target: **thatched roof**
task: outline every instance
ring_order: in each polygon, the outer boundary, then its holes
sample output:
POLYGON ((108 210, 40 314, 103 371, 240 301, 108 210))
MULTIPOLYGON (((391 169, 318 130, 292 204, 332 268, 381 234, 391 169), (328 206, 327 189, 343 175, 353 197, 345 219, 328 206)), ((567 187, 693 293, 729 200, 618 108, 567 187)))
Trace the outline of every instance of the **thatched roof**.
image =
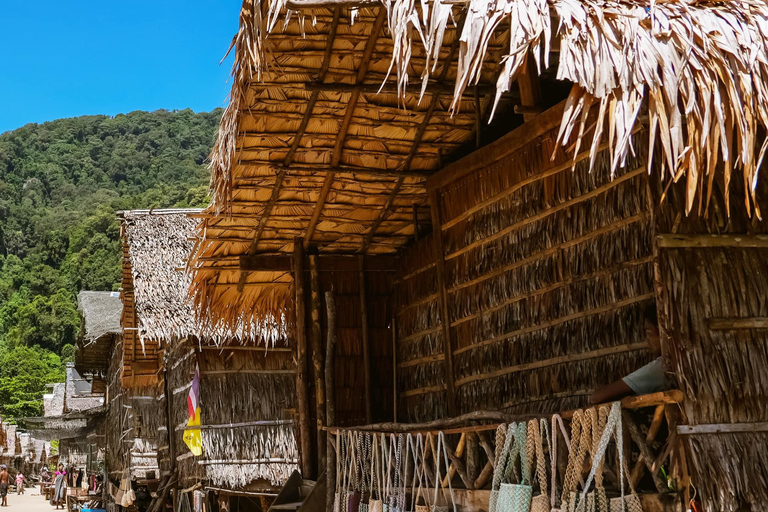
POLYGON ((728 188, 731 176, 744 176, 748 210, 765 139, 760 135, 768 123, 768 52, 768 7, 762 2, 529 0, 511 2, 443 1, 245 0, 240 15, 240 29, 233 42, 235 61, 231 101, 223 117, 212 159, 213 206, 202 213, 193 263, 196 272, 192 287, 197 303, 219 323, 279 322, 290 297, 290 278, 286 270, 241 271, 240 257, 291 253, 295 236, 327 253, 394 253, 414 234, 414 217, 427 223, 425 176, 441 167, 465 142, 472 141, 496 101, 508 99, 512 81, 550 72, 574 84, 564 113, 558 144, 596 149, 604 142, 612 146, 612 167, 621 166, 632 151, 630 134, 637 130, 641 110, 647 109, 651 147, 661 149, 662 180, 688 180, 688 211, 697 199, 706 202, 714 187, 728 188), (598 109, 597 124, 587 113, 598 109))
POLYGON ((141 340, 151 340, 164 343, 194 335, 197 339, 219 341, 230 338, 248 339, 242 327, 236 326, 231 330, 201 328, 194 311, 194 306, 188 295, 191 277, 187 270, 187 263, 194 244, 192 239, 198 220, 199 209, 169 209, 165 210, 140 210, 119 212, 124 238, 128 246, 129 264, 133 282, 134 301, 139 324, 138 332, 141 340))
POLYGON ((78 341, 76 353, 76 365, 79 370, 85 372, 105 372, 112 352, 113 336, 121 334, 122 330, 120 323, 122 304, 118 292, 82 291, 78 295, 78 308, 83 319, 83 329, 82 338, 78 341))

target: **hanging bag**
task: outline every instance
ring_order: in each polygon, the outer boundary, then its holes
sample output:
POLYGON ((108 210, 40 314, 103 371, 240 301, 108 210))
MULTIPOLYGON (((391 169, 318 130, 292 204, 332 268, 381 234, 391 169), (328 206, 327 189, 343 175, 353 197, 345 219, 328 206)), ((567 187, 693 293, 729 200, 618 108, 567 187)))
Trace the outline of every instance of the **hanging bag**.
POLYGON ((566 472, 563 481, 563 489, 561 499, 561 511, 566 512, 594 512, 594 495, 587 496, 586 492, 589 487, 584 487, 584 494, 580 500, 580 495, 577 490, 577 486, 586 457, 587 453, 591 448, 592 443, 591 430, 591 424, 588 416, 581 410, 576 410, 573 415, 571 423, 571 445, 566 472))
POLYGON ((358 443, 360 478, 360 494, 361 498, 359 503, 358 512, 369 512, 369 501, 371 496, 370 491, 371 482, 369 479, 369 465, 371 461, 371 446, 372 448, 371 434, 360 432, 358 439, 358 443))
POLYGON ((529 421, 528 428, 528 435, 532 440, 534 446, 536 463, 536 476, 539 483, 540 490, 540 494, 532 498, 531 505, 531 512, 550 512, 550 499, 548 495, 548 484, 543 444, 546 437, 549 446, 548 422, 544 419, 538 420, 534 419, 529 421))
POLYGON ((450 468, 448 454, 444 434, 441 430, 438 434, 437 451, 435 457, 435 489, 432 507, 432 512, 449 512, 450 506, 456 512, 456 507, 452 487, 450 476, 450 468), (450 497, 446 496, 440 473, 441 452, 442 450, 442 462, 444 462, 450 497), (443 498, 446 505, 438 505, 438 489, 442 489, 443 498))
MULTIPOLYGON (((514 432, 514 442, 509 455, 504 476, 505 481, 501 483, 498 499, 498 512, 530 512, 532 497, 532 487, 530 483, 530 470, 527 446, 527 426, 526 422, 519 422, 516 427, 511 425, 514 432), (518 457, 520 461, 520 473, 517 472, 517 461, 518 457), (511 484, 511 479, 520 482, 511 484)), ((508 427, 507 436, 513 435, 508 427)))
POLYGON ((360 486, 360 479, 358 459, 359 455, 358 450, 359 436, 359 432, 350 432, 350 463, 351 485, 347 500, 347 508, 348 512, 359 512, 359 507, 361 499, 360 486))
POLYGON ((371 469, 371 496, 369 502, 369 512, 383 512, 383 503, 382 499, 383 491, 383 468, 382 464, 383 456, 382 448, 380 448, 379 437, 375 432, 372 436, 371 469))
POLYGON ((506 467, 506 463, 514 436, 514 429, 510 428, 508 433, 507 425, 502 424, 497 427, 495 439, 495 464, 492 483, 492 487, 489 499, 489 512, 498 512, 498 500, 500 487, 506 467))
POLYGON ((343 477, 341 474, 341 468, 344 467, 343 452, 343 438, 337 429, 336 436, 336 446, 337 450, 336 465, 336 477, 333 507, 333 512, 341 512, 340 508, 343 482, 343 477))
MULTIPOLYGON (((554 414, 552 418, 550 455, 551 475, 550 504, 551 512, 563 512, 564 508, 559 508, 556 505, 557 491, 558 439, 558 430, 560 431, 564 439, 568 453, 571 454, 571 441, 562 418, 559 414, 554 414)), ((563 487, 566 485, 565 481, 562 481, 563 487)))
POLYGON ((581 498, 597 474, 601 472, 607 447, 612 437, 615 439, 619 456, 620 497, 612 499, 610 503, 610 510, 617 512, 642 512, 642 505, 630 481, 630 496, 624 496, 624 475, 630 476, 625 464, 623 450, 623 435, 621 419, 621 407, 619 402, 614 402, 611 406, 609 412, 607 406, 603 406, 606 417, 606 424, 598 441, 598 445, 593 456, 593 462, 581 498))

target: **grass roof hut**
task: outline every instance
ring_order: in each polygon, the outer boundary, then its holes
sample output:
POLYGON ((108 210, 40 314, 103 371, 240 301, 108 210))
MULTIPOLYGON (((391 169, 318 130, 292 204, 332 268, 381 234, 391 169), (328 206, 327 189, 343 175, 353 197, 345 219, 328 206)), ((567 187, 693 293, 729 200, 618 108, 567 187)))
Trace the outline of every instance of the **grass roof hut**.
MULTIPOLYGON (((194 232, 199 220, 200 210, 123 211, 120 215, 127 257, 126 275, 131 277, 130 283, 124 282, 124 296, 133 309, 136 321, 132 349, 124 348, 125 358, 135 349, 137 362, 142 346, 149 351, 163 352, 158 373, 163 382, 170 432, 171 468, 175 469, 179 486, 187 488, 201 482, 222 494, 272 493, 284 483, 296 467, 297 455, 293 431, 294 389, 294 366, 291 349, 279 332, 262 332, 260 336, 250 326, 236 325, 228 329, 206 326, 199 322, 188 293, 191 277, 186 268, 194 242, 194 232), (203 455, 195 458, 183 442, 183 432, 188 420, 187 398, 196 367, 200 370, 201 380, 199 402, 201 408, 203 455)), ((165 411, 156 415, 165 420, 165 411)))
POLYGON ((666 368, 686 396, 681 408, 670 394, 655 404, 658 422, 667 417, 678 480, 688 493, 694 484, 707 510, 759 510, 768 506, 765 460, 768 347, 765 290, 768 283, 763 160, 768 124, 768 7, 762 2, 555 0, 402 2, 398 0, 245 0, 234 45, 233 87, 212 157, 213 205, 199 215, 191 288, 206 325, 223 329, 252 324, 257 332, 284 331, 297 347, 302 470, 311 475, 315 416, 324 424, 321 382, 325 337, 339 336, 336 387, 325 391, 350 410, 336 425, 360 424, 377 418, 422 421, 487 410, 518 414, 544 414, 584 405, 591 391, 646 363, 642 310, 655 302, 660 313, 666 368), (329 291, 355 300, 337 304, 338 328, 328 329, 322 295, 329 291), (368 412, 375 393, 375 402, 393 406, 368 412))

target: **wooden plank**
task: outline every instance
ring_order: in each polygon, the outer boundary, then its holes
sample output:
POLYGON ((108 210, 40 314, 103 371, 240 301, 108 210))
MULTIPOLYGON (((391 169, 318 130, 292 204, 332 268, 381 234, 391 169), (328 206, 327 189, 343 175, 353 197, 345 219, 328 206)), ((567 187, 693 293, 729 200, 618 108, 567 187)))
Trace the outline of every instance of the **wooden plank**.
POLYGON ((455 384, 453 368, 453 348, 451 340, 450 316, 445 277, 446 272, 445 268, 444 249, 440 224, 441 220, 439 199, 437 190, 431 189, 429 193, 429 199, 432 221, 434 250, 436 255, 437 283, 439 298, 444 359, 444 378, 446 386, 446 397, 448 414, 453 417, 455 409, 455 384))
POLYGON ((431 386, 414 389, 401 392, 399 396, 402 398, 406 398, 423 394, 442 392, 446 390, 446 384, 441 384, 439 385, 431 386))
POLYGON ((365 274, 366 270, 364 257, 361 254, 358 258, 359 268, 358 278, 361 322, 361 335, 363 364, 364 386, 364 398, 366 422, 370 423, 372 420, 371 401, 371 388, 370 343, 368 319, 366 284, 365 274))
POLYGON ((532 121, 541 113, 539 107, 541 103, 541 90, 539 80, 539 74, 536 68, 535 60, 529 51, 517 79, 521 101, 523 115, 526 123, 532 121))
POLYGON ((326 423, 326 417, 325 402, 326 398, 324 372, 324 360, 321 322, 320 318, 321 298, 320 282, 318 268, 318 256, 313 253, 309 255, 311 302, 311 342, 313 377, 315 384, 315 401, 317 421, 318 475, 325 469, 327 453, 327 436, 322 430, 326 423))
POLYGON ((588 192, 557 204, 538 213, 507 226, 492 234, 469 244, 445 256, 446 261, 452 259, 473 250, 484 246, 530 224, 544 219, 556 213, 569 208, 575 205, 592 199, 610 190, 627 181, 646 173, 645 167, 641 167, 631 171, 600 186, 588 192))
POLYGON ((748 235, 744 234, 712 235, 689 235, 661 234, 656 237, 660 248, 667 249, 694 248, 724 248, 728 247, 735 248, 768 248, 768 235, 748 235))
POLYGON ((708 325, 711 330, 732 330, 755 329, 764 329, 768 328, 768 317, 733 317, 729 318, 712 318, 707 321, 708 325))
POLYGON ((556 253, 560 251, 589 241, 599 236, 613 232, 637 222, 645 221, 649 216, 648 212, 645 212, 626 218, 593 231, 581 236, 556 245, 530 255, 527 257, 505 266, 497 268, 479 277, 456 285, 450 288, 449 292, 453 293, 461 289, 478 284, 515 269, 531 263, 537 260, 556 253))
MULTIPOLYGON (((527 334, 558 325, 577 319, 604 313, 630 305, 649 300, 655 297, 655 293, 648 293, 643 295, 632 297, 596 308, 579 312, 535 325, 513 331, 455 350, 454 355, 459 354, 502 341, 513 337, 527 334)), ((647 348, 647 344, 639 343, 647 348)))
POLYGON ((540 115, 534 120, 519 127, 492 143, 451 164, 428 178, 427 183, 428 190, 440 188, 476 171, 490 166, 497 162, 505 159, 516 152, 521 148, 534 140, 559 126, 562 118, 565 100, 540 115))
POLYGON ((313 471, 311 443, 309 422, 310 416, 309 401, 308 397, 309 389, 307 377, 307 347, 306 324, 305 296, 304 257, 304 247, 301 239, 297 238, 294 242, 294 254, 293 269, 295 300, 295 333, 297 353, 296 358, 296 390, 299 421, 301 467, 302 474, 306 478, 311 478, 313 471))
POLYGON ((575 354, 570 354, 553 358, 521 364, 504 368, 494 371, 465 377, 456 381, 456 386, 461 386, 473 382, 495 378, 511 374, 534 369, 546 368, 556 365, 592 359, 605 356, 640 350, 647 349, 647 342, 640 342, 599 349, 593 351, 575 354))
MULTIPOLYGON (((364 94, 385 94, 389 95, 397 93, 397 86, 393 83, 387 83, 383 85, 379 83, 356 84, 340 83, 325 83, 307 82, 303 84, 305 90, 312 91, 346 93, 351 93, 356 92, 364 94)), ((455 89, 453 85, 430 82, 427 87, 426 93, 432 95, 454 95, 455 89)), ((422 86, 419 82, 418 84, 410 84, 405 86, 405 92, 416 94, 420 94, 422 86)), ((472 87, 478 89, 480 93, 484 94, 496 90, 493 85, 484 84, 472 87)), ((463 95, 468 95, 473 94, 473 91, 467 90, 463 95)))
POLYGON ((405 368, 435 362, 443 361, 445 358, 444 354, 440 353, 442 354, 437 354, 425 356, 405 361, 398 364, 398 368, 405 368))
POLYGON ((677 425, 677 433, 681 435, 698 435, 709 434, 732 433, 743 433, 768 432, 768 422, 755 422, 751 423, 735 423, 713 424, 689 425, 677 425))
MULTIPOLYGON (((293 257, 283 254, 274 254, 268 255, 263 254, 259 255, 246 255, 240 256, 240 268, 247 271, 282 272, 288 272, 292 270, 293 257)), ((319 260, 317 272, 359 272, 358 256, 353 255, 321 255, 316 256, 319 260)), ((365 256, 366 272, 396 272, 396 256, 381 255, 365 256)))

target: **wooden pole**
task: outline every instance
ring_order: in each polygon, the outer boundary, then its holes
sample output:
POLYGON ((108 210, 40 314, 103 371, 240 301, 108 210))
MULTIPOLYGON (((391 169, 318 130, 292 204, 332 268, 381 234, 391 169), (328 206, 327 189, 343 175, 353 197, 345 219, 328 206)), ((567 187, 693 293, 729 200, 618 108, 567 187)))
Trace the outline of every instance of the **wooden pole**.
POLYGON ((361 319, 362 347, 363 363, 364 385, 364 395, 366 423, 372 423, 371 398, 371 387, 370 342, 368 320, 364 255, 358 256, 359 270, 359 288, 361 319))
POLYGON ((326 354, 325 368, 326 404, 326 419, 329 426, 335 426, 335 390, 334 367, 335 345, 337 341, 336 324, 336 307, 333 291, 326 291, 325 295, 327 312, 327 331, 326 354))
POLYGON ((452 360, 453 352, 451 337, 447 290, 445 280, 445 267, 444 252, 440 219, 438 193, 436 189, 429 189, 429 199, 431 212, 437 275, 437 280, 441 317, 441 326, 443 337, 444 367, 444 375, 446 386, 447 411, 449 416, 455 416, 455 385, 452 360))
POLYGON ((398 421, 398 394, 397 371, 397 330, 396 315, 393 313, 391 324, 392 336, 392 355, 393 377, 393 420, 396 424, 398 421))
POLYGON ((312 322, 311 341, 313 368, 313 377, 315 384, 315 400, 317 416, 318 475, 320 474, 325 465, 327 435, 321 430, 326 424, 325 401, 326 397, 323 365, 324 361, 320 315, 321 303, 318 258, 317 254, 310 254, 309 259, 311 290, 311 318, 312 322))
POLYGON ((296 386, 299 430, 301 454, 301 471, 305 478, 312 478, 313 470, 309 421, 309 410, 307 368, 307 345, 305 299, 304 257, 303 240, 298 236, 294 241, 293 267, 295 294, 295 317, 296 329, 295 329, 297 357, 296 386))

